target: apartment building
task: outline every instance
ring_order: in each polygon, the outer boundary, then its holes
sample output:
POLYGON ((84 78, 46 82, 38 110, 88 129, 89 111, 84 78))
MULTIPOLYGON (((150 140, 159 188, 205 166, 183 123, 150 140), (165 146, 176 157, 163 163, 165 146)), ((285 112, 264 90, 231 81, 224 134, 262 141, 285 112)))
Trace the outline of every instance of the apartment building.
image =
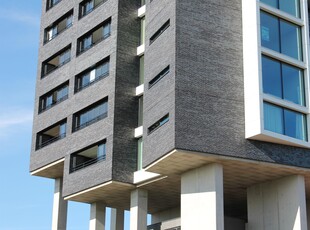
POLYGON ((305 230, 310 219, 310 211, 306 203, 310 195, 310 135, 309 54, 309 41, 308 2, 304 0, 206 0, 202 1, 170 0, 42 0, 40 43, 30 168, 31 175, 55 179, 52 230, 66 230, 67 201, 90 203, 90 230, 105 229, 105 222, 110 221, 112 230, 124 230, 124 210, 130 210, 130 230, 200 230, 204 229, 229 230, 254 230, 258 229, 305 230), (105 220, 106 207, 112 208, 111 220, 105 220), (152 214, 152 224, 147 227, 147 214, 152 214))

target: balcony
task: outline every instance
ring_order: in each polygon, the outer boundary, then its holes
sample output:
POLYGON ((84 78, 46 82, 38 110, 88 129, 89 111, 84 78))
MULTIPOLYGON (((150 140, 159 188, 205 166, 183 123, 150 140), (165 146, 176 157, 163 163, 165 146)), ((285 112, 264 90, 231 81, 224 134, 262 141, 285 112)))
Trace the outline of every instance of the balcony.
POLYGON ((69 82, 66 82, 66 83, 41 96, 39 99, 39 113, 41 113, 51 108, 65 100, 68 99, 68 92, 69 82))
POLYGON ((47 11, 56 5, 60 2, 62 1, 60 0, 47 0, 46 11, 47 11))
POLYGON ((87 1, 82 1, 79 6, 79 19, 80 19, 85 16, 92 12, 95 9, 108 0, 85 0, 87 1))
POLYGON ((36 145, 36 150, 42 149, 42 148, 47 146, 57 141, 66 137, 66 120, 64 120, 55 125, 52 126, 38 133, 37 132, 36 145))
POLYGON ((42 63, 42 67, 41 78, 43 78, 57 69, 69 62, 71 58, 71 44, 65 48, 54 55, 50 58, 46 60, 42 63))
POLYGON ((83 53, 102 41, 109 37, 111 33, 111 23, 110 19, 109 19, 96 27, 79 38, 78 37, 77 46, 77 56, 83 53))
POLYGON ((101 101, 94 104, 73 115, 73 123, 72 132, 75 132, 84 128, 94 123, 107 117, 108 111, 108 99, 106 98, 101 101))
POLYGON ((88 147, 85 149, 76 153, 72 154, 70 160, 70 173, 74 172, 89 166, 98 162, 103 161, 106 159, 106 140, 103 141, 95 145, 88 147))
POLYGON ((71 27, 72 25, 73 14, 73 10, 70 11, 58 20, 44 30, 44 44, 45 44, 52 40, 63 32, 67 29, 71 27))

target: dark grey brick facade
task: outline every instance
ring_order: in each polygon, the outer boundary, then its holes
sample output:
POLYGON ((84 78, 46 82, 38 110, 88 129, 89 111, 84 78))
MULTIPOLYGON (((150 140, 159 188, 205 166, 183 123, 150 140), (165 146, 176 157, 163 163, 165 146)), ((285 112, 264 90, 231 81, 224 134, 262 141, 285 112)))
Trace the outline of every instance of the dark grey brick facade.
POLYGON ((63 195, 66 196, 111 180, 126 182, 132 182, 132 174, 136 169, 136 160, 137 145, 132 133, 137 124, 138 103, 134 93, 135 88, 138 84, 139 61, 136 55, 136 48, 139 42, 140 26, 136 13, 139 6, 139 0, 121 1, 106 1, 82 19, 78 19, 79 5, 77 1, 62 1, 45 13, 46 0, 43 1, 38 71, 32 143, 30 170, 31 172, 65 157, 64 176, 64 188, 63 195), (106 160, 69 174, 70 154, 74 153, 103 139, 107 139, 106 148, 106 160), (108 96, 108 117, 80 130, 72 133, 72 118, 73 114, 108 96), (110 57, 110 64, 109 75, 87 88, 74 94, 74 84, 76 75, 108 56, 110 57), (76 56, 77 40, 80 36, 86 33, 97 25, 111 17, 111 36, 97 44, 82 54, 76 56), (35 150, 36 134, 46 128, 65 118, 67 119, 67 134, 65 138, 55 142, 39 150, 35 150), (69 79, 69 98, 46 111, 38 114, 39 97, 69 79), (71 61, 41 79, 41 63, 69 44, 71 44, 71 61), (44 28, 47 27, 71 9, 74 9, 73 25, 55 38, 43 45, 44 28))
MULTIPOLYGON (((175 50, 175 70, 173 78, 175 82, 171 81, 169 86, 175 90, 175 129, 163 131, 166 138, 159 140, 154 139, 150 141, 146 140, 144 156, 144 167, 167 153, 161 150, 153 150, 147 146, 151 142, 153 146, 168 146, 165 151, 173 148, 229 156, 308 168, 310 167, 310 150, 306 149, 257 141, 245 140, 244 96, 242 41, 242 30, 241 1, 237 0, 229 1, 218 1, 214 0, 206 1, 189 1, 181 0, 176 2, 176 21, 175 32, 171 30, 167 33, 169 38, 175 36, 175 47, 171 46, 169 50, 163 48, 163 52, 156 57, 157 60, 163 60, 171 50, 175 50), (175 136, 175 142, 173 147, 168 137, 175 136)), ((170 40, 161 43, 162 47, 170 40)), ((148 90, 145 94, 147 98, 149 94, 148 90)), ((161 1, 157 4, 161 4, 165 1, 161 1)), ((150 104, 147 100, 144 104, 150 104)), ((153 95, 154 100, 158 97, 153 95)))
MULTIPOLYGON (((132 183, 133 173, 137 168, 137 141, 134 137, 134 130, 138 125, 138 99, 135 95, 135 88, 139 83, 139 58, 136 54, 139 43, 140 21, 136 13, 140 5, 140 0, 108 0, 85 17, 78 19, 78 1, 62 1, 45 13, 46 0, 43 0, 40 45, 32 142, 30 171, 34 171, 65 157, 64 176, 64 197, 111 180, 132 183), (71 154, 103 139, 107 139, 107 153, 106 160, 70 174, 69 166, 71 154), (108 96, 108 117, 72 134, 72 114, 108 96), (110 75, 78 93, 74 93, 74 83, 76 75, 108 56, 110 57, 110 75), (77 39, 102 22, 111 18, 111 36, 76 57, 77 39), (36 133, 66 118, 67 120, 67 137, 39 150, 35 151, 36 133), (69 80, 69 99, 38 115, 39 97, 69 80), (48 75, 41 80, 41 63, 47 59, 71 43, 71 61, 48 75), (44 29, 72 9, 74 10, 73 26, 43 46, 44 29)), ((145 77, 143 135, 143 163, 144 167, 159 159, 173 149, 181 149, 295 166, 310 168, 310 150, 250 140, 245 140, 244 93, 242 44, 241 0, 228 1, 218 0, 199 1, 173 0, 155 0, 146 4, 145 77), (149 90, 148 82, 169 65, 170 72, 149 90), (169 121, 149 135, 148 128, 169 112, 169 121), (150 37, 169 19, 171 25, 150 45, 150 37)))

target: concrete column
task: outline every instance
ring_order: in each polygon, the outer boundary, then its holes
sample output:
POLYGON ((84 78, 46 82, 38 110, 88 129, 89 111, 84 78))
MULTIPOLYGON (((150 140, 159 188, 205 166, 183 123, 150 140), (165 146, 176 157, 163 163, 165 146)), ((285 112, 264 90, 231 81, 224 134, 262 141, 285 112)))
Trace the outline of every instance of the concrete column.
POLYGON ((111 230, 124 230, 124 210, 120 209, 117 209, 111 208, 111 230))
POLYGON ((89 230, 105 230, 105 221, 106 207, 104 203, 101 202, 91 203, 91 208, 90 221, 89 230))
POLYGON ((146 190, 141 189, 137 189, 133 191, 132 190, 131 197, 130 219, 130 230, 146 230, 147 228, 147 204, 148 194, 146 190))
POLYGON ((66 230, 67 216, 67 201, 64 200, 62 196, 63 180, 62 178, 57 178, 59 179, 55 179, 54 198, 53 204, 52 223, 52 230, 66 230))
POLYGON ((247 189, 248 217, 248 230, 307 230, 306 200, 305 199, 305 184, 303 176, 290 176, 281 179, 261 184, 255 185, 247 189))
POLYGON ((224 217, 223 194, 223 170, 221 165, 217 164, 210 164, 197 169, 192 170, 181 175, 181 222, 182 230, 204 229, 213 230, 224 230, 224 217))

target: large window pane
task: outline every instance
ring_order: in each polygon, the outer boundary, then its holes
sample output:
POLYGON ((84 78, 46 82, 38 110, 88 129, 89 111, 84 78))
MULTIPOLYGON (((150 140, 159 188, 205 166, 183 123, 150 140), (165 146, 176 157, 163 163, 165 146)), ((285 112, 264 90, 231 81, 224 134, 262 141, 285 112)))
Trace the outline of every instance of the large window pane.
POLYGON ((278 0, 262 0, 260 1, 266 4, 275 8, 279 8, 278 0))
POLYGON ((274 60, 263 56, 262 59, 262 65, 263 85, 263 92, 269 94, 282 98, 282 90, 281 71, 281 67, 280 62, 274 60))
POLYGON ((261 21, 261 44, 262 46, 284 54, 291 57, 299 60, 303 59, 302 49, 301 34, 301 30, 299 26, 278 18, 262 11, 260 17, 261 21))
POLYGON ((300 0, 278 0, 279 2, 279 9, 296 17, 299 17, 300 19, 300 0))
POLYGON ((284 130, 283 113, 283 109, 279 107, 272 105, 268 103, 264 103, 264 126, 265 130, 268 130, 276 133, 283 134, 284 134, 284 130))
POLYGON ((282 64, 282 69, 283 89, 283 97, 284 99, 295 103, 301 105, 305 106, 304 86, 303 71, 299 69, 290 65, 282 64))
POLYGON ((285 135, 295 138, 307 141, 306 128, 306 120, 305 115, 289 110, 284 110, 285 130, 285 135))
POLYGON ((299 27, 291 23, 281 20, 280 21, 281 41, 281 53, 297 59, 302 61, 301 37, 301 32, 299 27))
POLYGON ((281 10, 296 17, 299 17, 300 19, 300 0, 262 0, 260 1, 270 6, 281 10))
POLYGON ((280 47, 279 28, 279 23, 277 18, 266 13, 262 12, 261 13, 260 17, 261 19, 261 45, 267 48, 271 49, 275 51, 280 52, 280 47))
POLYGON ((307 129, 306 116, 303 114, 287 109, 268 103, 264 102, 264 129, 267 130, 302 140, 307 141, 307 129))
POLYGON ((289 65, 268 57, 262 55, 262 68, 263 88, 263 92, 300 105, 305 106, 304 80, 303 70, 293 66, 289 65))

